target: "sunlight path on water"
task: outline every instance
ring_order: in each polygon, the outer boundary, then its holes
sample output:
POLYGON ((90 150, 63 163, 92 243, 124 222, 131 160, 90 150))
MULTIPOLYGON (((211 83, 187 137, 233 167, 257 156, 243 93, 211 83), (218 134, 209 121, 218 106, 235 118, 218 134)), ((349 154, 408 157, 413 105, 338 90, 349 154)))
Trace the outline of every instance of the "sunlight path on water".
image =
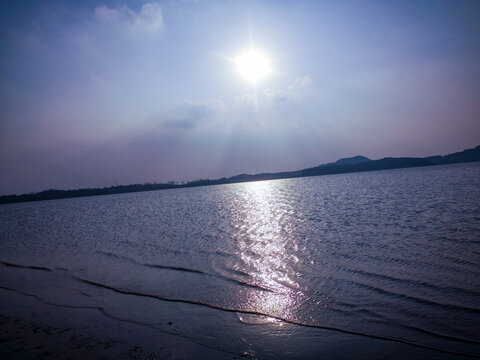
POLYGON ((232 220, 237 231, 238 251, 238 262, 235 266, 235 270, 248 272, 252 277, 255 284, 272 290, 272 292, 267 292, 250 291, 244 300, 247 308, 276 317, 296 319, 295 311, 302 302, 304 295, 295 279, 298 275, 292 267, 299 260, 292 248, 299 249, 294 237, 288 235, 292 230, 299 219, 295 217, 295 212, 291 204, 287 201, 277 201, 282 197, 283 185, 281 181, 269 182, 255 182, 239 185, 237 206, 232 207, 232 220))

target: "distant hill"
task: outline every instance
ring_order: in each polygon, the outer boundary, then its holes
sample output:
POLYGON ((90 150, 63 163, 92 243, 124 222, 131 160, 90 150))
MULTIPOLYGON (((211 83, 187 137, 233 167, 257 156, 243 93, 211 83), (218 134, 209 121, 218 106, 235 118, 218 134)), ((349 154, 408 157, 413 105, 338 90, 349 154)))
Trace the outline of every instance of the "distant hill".
POLYGON ((363 156, 353 156, 355 157, 344 158, 340 159, 335 162, 336 165, 348 165, 366 163, 364 162, 372 161, 368 158, 363 156))
POLYGON ((364 162, 371 161, 373 161, 368 158, 363 156, 353 156, 355 157, 342 158, 338 160, 335 162, 323 164, 319 165, 319 167, 325 167, 335 165, 348 165, 364 163, 364 162))
POLYGON ((396 158, 388 157, 377 160, 371 160, 363 156, 357 156, 340 159, 334 163, 330 163, 295 171, 281 172, 276 173, 246 174, 237 175, 232 177, 213 180, 206 179, 192 181, 186 184, 177 185, 172 183, 162 184, 142 184, 124 185, 101 188, 97 188, 70 190, 58 190, 52 189, 37 193, 18 195, 9 195, 0 197, 0 204, 19 202, 45 200, 100 195, 179 188, 225 184, 254 181, 314 176, 368 171, 415 167, 470 162, 480 161, 480 146, 444 156, 434 156, 423 158, 416 158, 404 157, 396 158))

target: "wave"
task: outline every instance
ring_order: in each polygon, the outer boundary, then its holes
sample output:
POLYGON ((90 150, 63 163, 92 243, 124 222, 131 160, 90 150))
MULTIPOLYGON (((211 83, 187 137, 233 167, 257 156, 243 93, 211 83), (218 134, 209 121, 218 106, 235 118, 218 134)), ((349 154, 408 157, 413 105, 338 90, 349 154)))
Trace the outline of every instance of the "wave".
POLYGON ((10 262, 0 261, 1 264, 8 267, 12 267, 26 269, 38 270, 45 271, 53 271, 51 268, 38 266, 27 265, 23 265, 11 263, 10 262))
MULTIPOLYGON (((350 309, 346 312, 351 312, 355 314, 362 313, 374 318, 370 321, 383 324, 390 324, 394 323, 396 327, 400 327, 436 337, 442 338, 455 341, 468 343, 478 345, 480 344, 480 341, 471 338, 461 337, 444 334, 419 327, 399 322, 397 318, 394 320, 384 315, 368 309, 363 308, 358 305, 349 303, 343 301, 340 303, 336 303, 341 307, 345 307, 350 309)), ((330 310, 335 312, 340 313, 345 315, 346 311, 345 309, 340 309, 333 304, 329 306, 330 310)))
MULTIPOLYGON (((263 291, 270 292, 274 293, 274 290, 260 285, 247 282, 228 277, 220 274, 213 274, 205 272, 200 270, 183 267, 172 266, 166 265, 157 264, 143 263, 129 257, 116 254, 110 252, 102 251, 97 251, 97 252, 105 255, 111 257, 121 260, 125 260, 137 265, 164 270, 171 270, 176 271, 193 273, 213 277, 242 286, 252 288, 263 291)), ((242 274, 250 276, 245 273, 242 274)))
POLYGON ((469 290, 456 287, 448 286, 444 286, 434 285, 430 283, 422 281, 416 281, 402 278, 394 277, 390 275, 380 274, 367 271, 363 270, 354 269, 345 267, 340 267, 340 269, 344 270, 350 273, 356 274, 370 278, 374 278, 410 285, 418 286, 418 285, 435 290, 442 290, 451 291, 476 298, 480 296, 479 292, 469 290))
POLYGON ((97 253, 101 254, 120 260, 124 260, 135 264, 152 268, 156 268, 160 269, 187 272, 202 274, 205 274, 205 272, 196 269, 192 269, 190 268, 173 266, 158 264, 143 263, 127 256, 121 255, 106 251, 97 251, 97 253))
POLYGON ((337 280, 343 281, 350 285, 363 287, 364 288, 378 293, 384 295, 398 299, 404 299, 423 304, 432 306, 445 308, 453 310, 469 312, 476 314, 480 314, 480 309, 456 304, 446 303, 439 302, 427 299, 405 294, 394 292, 386 289, 356 281, 344 279, 341 278, 337 280))
POLYGON ((205 274, 205 272, 198 270, 181 267, 170 266, 154 264, 140 264, 148 267, 162 269, 179 271, 184 272, 189 272, 201 274, 205 274))

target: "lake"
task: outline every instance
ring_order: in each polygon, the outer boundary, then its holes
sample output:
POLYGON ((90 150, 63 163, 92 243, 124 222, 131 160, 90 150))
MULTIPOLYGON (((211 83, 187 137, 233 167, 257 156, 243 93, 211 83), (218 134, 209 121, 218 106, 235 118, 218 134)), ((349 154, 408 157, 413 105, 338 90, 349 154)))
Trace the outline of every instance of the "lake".
POLYGON ((462 164, 302 178, 4 205, 0 206, 0 292, 32 297, 51 306, 81 308, 97 313, 92 326, 99 326, 104 320, 125 322, 149 329, 148 341, 159 344, 169 358, 257 358, 262 359, 329 358, 451 358, 480 357, 480 163, 462 164))

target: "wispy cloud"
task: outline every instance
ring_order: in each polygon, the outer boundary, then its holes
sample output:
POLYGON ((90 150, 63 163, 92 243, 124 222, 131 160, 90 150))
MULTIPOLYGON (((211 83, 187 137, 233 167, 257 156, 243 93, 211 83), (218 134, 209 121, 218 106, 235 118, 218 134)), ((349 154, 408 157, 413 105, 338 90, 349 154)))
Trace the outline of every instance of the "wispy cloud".
POLYGON ((308 76, 306 75, 302 77, 298 77, 284 89, 273 89, 267 88, 254 93, 244 93, 236 98, 237 102, 248 107, 257 107, 261 105, 273 106, 282 104, 300 102, 302 99, 304 93, 311 85, 314 81, 308 76))
POLYGON ((95 8, 94 13, 95 18, 102 23, 111 24, 115 24, 125 26, 129 31, 153 34, 158 33, 162 28, 164 24, 163 19, 161 5, 154 3, 145 3, 139 11, 135 12, 125 5, 119 7, 113 8, 103 5, 95 8))
POLYGON ((290 102, 297 102, 301 101, 304 93, 311 85, 313 81, 309 76, 306 75, 302 77, 297 77, 286 89, 274 90, 268 89, 264 92, 266 97, 271 104, 278 104, 290 102))
POLYGON ((302 77, 297 77, 293 83, 289 85, 288 89, 293 90, 303 89, 311 85, 313 81, 309 76, 306 75, 302 77))
POLYGON ((222 105, 222 103, 218 101, 206 101, 204 102, 183 102, 178 104, 168 113, 162 116, 166 118, 162 124, 168 128, 181 128, 186 129, 195 127, 202 123, 206 122, 212 118, 222 105))

